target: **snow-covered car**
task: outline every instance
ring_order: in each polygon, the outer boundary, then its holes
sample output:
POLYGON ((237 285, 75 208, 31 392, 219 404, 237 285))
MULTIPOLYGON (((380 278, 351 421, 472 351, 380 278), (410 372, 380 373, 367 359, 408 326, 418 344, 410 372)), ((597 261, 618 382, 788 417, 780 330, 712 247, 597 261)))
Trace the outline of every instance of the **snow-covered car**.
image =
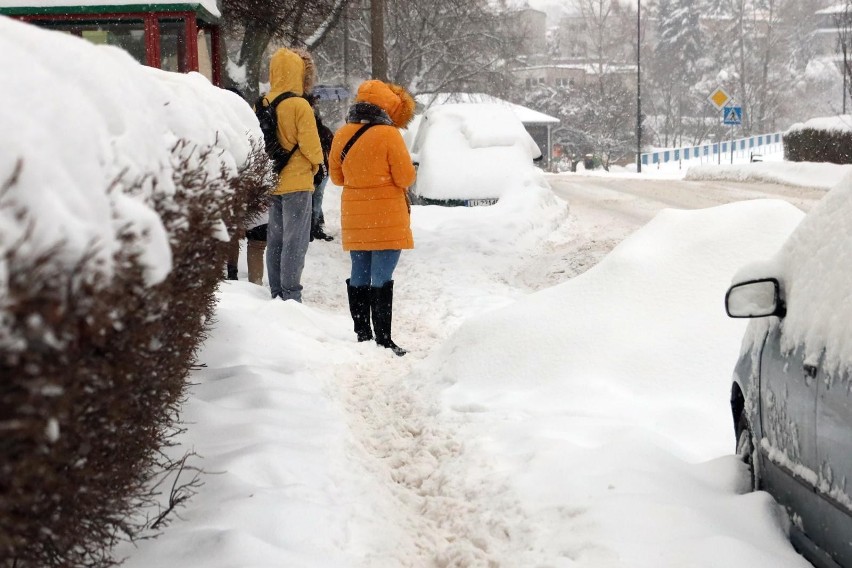
POLYGON ((848 289, 852 270, 852 176, 828 193, 803 219, 773 259, 741 269, 726 295, 726 310, 731 317, 751 318, 734 372, 731 399, 738 455, 750 466, 752 487, 767 491, 788 510, 792 522, 790 536, 795 547, 817 566, 852 566, 852 298, 848 289))
POLYGON ((541 158, 541 151, 521 122, 508 107, 493 103, 462 103, 432 106, 421 117, 411 148, 412 157, 418 166, 417 182, 410 190, 411 201, 416 204, 469 205, 489 205, 495 203, 509 187, 528 185, 542 174, 533 161, 541 158))

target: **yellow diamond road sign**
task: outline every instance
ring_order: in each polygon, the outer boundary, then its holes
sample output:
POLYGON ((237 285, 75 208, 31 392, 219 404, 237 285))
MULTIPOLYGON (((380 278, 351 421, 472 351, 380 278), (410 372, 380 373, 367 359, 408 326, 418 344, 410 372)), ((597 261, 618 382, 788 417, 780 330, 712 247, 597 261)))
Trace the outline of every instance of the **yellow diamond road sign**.
POLYGON ((720 87, 715 90, 709 97, 710 102, 718 109, 720 110, 732 99, 725 90, 720 87))

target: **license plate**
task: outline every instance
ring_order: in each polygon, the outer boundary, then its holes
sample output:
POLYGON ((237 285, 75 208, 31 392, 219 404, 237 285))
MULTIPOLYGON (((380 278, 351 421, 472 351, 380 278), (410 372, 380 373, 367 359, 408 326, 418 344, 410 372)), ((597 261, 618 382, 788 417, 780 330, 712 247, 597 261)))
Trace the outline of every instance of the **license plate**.
POLYGON ((486 206, 493 205, 497 203, 498 199, 494 198, 490 198, 488 199, 472 199, 466 201, 466 206, 470 207, 477 206, 486 206))

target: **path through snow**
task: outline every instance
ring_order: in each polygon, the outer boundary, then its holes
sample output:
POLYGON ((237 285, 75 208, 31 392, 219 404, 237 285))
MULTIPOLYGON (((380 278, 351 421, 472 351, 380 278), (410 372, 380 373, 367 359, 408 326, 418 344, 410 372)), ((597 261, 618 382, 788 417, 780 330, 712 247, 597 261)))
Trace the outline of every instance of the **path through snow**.
MULTIPOLYGON (((387 491, 386 500, 402 517, 411 540, 403 546, 388 542, 381 553, 370 552, 365 566, 434 567, 497 566, 500 558, 525 549, 530 538, 523 514, 494 464, 474 463, 463 441, 456 436, 456 425, 439 419, 439 385, 417 386, 406 381, 423 357, 450 335, 470 315, 505 305, 529 290, 507 283, 505 275, 513 273, 535 253, 524 251, 514 256, 504 254, 478 262, 429 245, 405 252, 396 273, 394 335, 397 342, 412 352, 401 359, 369 343, 357 346, 364 356, 357 364, 341 363, 334 367, 335 382, 346 412, 352 436, 351 457, 362 464, 387 491), (435 262, 431 257, 448 254, 444 262, 435 262), (483 477, 474 472, 495 472, 483 477)), ((334 282, 324 283, 321 288, 306 286, 305 302, 329 311, 345 309, 345 290, 334 282)), ((306 280, 315 272, 344 273, 349 268, 346 256, 336 251, 332 256, 309 259, 306 280)), ((337 242, 319 247, 338 247, 337 242)))
MULTIPOLYGON (((126 568, 158 566, 181 568, 295 566, 381 568, 444 568, 552 565, 554 551, 542 549, 547 530, 570 532, 558 554, 566 563, 615 555, 591 530, 581 505, 544 512, 534 519, 520 503, 511 471, 517 464, 495 463, 494 447, 512 442, 512 428, 522 416, 508 416, 492 435, 469 436, 481 426, 475 404, 448 413, 441 398, 447 386, 424 360, 467 320, 511 304, 537 290, 548 288, 588 270, 642 223, 588 207, 569 207, 549 194, 503 210, 494 226, 495 208, 457 209, 417 208, 417 249, 404 252, 395 276, 394 339, 411 353, 400 359, 371 343, 355 343, 344 285, 350 262, 337 241, 312 243, 303 276, 305 304, 269 303, 266 290, 242 282, 225 284, 217 317, 221 320, 201 356, 209 369, 199 372, 185 414, 191 422, 186 440, 206 459, 202 467, 212 472, 201 492, 161 538, 121 552, 130 556, 126 568)), ((327 188, 325 213, 331 233, 339 234, 339 189, 327 188)), ((474 337, 460 348, 477 347, 474 337)))

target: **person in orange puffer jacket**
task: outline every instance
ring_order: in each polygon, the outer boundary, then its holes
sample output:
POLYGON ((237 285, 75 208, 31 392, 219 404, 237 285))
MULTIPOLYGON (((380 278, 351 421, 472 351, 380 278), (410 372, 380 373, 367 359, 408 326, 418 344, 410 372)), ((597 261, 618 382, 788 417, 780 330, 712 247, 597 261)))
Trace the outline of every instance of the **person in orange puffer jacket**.
POLYGON ((410 208, 406 189, 414 182, 416 174, 412 161, 399 130, 406 127, 414 116, 415 100, 402 87, 377 80, 368 80, 359 87, 355 102, 349 111, 346 124, 335 133, 329 158, 330 177, 335 184, 343 187, 341 199, 342 248, 350 253, 352 264, 350 278, 346 281, 351 315, 359 342, 373 339, 374 329, 376 344, 390 349, 400 357, 407 352, 395 344, 391 337, 393 294, 393 273, 403 249, 412 249, 414 245, 410 224, 410 208))

